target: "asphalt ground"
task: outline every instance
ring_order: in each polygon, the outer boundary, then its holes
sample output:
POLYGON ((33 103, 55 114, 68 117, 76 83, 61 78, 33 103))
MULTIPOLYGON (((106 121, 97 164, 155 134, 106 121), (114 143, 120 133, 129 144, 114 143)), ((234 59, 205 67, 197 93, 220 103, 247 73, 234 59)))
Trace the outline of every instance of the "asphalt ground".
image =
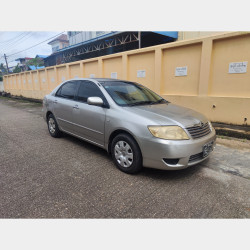
POLYGON ((55 139, 49 135, 46 124, 42 117, 42 104, 0 97, 0 218, 250 218, 250 142, 244 140, 218 139, 216 148, 209 159, 202 163, 184 170, 174 171, 164 171, 144 168, 138 175, 128 175, 118 170, 114 165, 109 155, 102 149, 68 135, 55 139))

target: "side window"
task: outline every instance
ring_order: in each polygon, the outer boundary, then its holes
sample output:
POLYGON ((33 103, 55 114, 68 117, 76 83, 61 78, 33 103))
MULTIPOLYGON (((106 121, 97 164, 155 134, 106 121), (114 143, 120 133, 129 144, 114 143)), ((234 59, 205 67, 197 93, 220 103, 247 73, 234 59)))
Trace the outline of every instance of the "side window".
POLYGON ((62 86, 58 91, 57 90, 56 96, 68 99, 74 99, 75 94, 77 87, 77 81, 71 81, 73 82, 68 82, 63 85, 62 86))
POLYGON ((87 102, 87 98, 90 97, 98 97, 102 98, 105 103, 105 98, 101 91, 93 82, 87 81, 80 81, 80 86, 79 88, 77 97, 78 101, 85 102, 87 102))

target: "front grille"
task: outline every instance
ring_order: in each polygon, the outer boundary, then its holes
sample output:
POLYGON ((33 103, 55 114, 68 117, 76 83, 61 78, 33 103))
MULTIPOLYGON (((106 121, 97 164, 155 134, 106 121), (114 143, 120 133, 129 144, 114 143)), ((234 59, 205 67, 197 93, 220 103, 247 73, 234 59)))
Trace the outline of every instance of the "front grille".
POLYGON ((189 133, 192 137, 193 139, 197 139, 207 135, 212 132, 211 131, 209 124, 207 123, 209 122, 205 123, 201 125, 197 125, 190 127, 186 128, 189 133))
POLYGON ((201 160, 203 159, 203 152, 190 156, 189 161, 189 163, 201 160))

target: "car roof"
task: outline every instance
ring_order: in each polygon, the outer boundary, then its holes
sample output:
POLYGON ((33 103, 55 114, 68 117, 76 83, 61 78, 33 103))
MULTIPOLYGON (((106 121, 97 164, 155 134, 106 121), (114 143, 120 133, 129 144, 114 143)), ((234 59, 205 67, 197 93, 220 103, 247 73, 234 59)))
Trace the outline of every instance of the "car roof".
POLYGON ((126 80, 119 79, 109 78, 91 78, 89 79, 94 79, 94 80, 102 82, 107 82, 118 81, 129 82, 126 80))
POLYGON ((74 80, 93 80, 97 81, 101 83, 106 82, 115 82, 119 81, 120 82, 125 82, 123 83, 128 82, 129 82, 133 83, 130 81, 120 79, 108 78, 73 78, 75 79, 70 79, 67 81, 74 80))
POLYGON ((135 82, 120 79, 108 78, 75 78, 73 79, 69 79, 65 82, 73 80, 77 81, 78 80, 88 80, 92 81, 93 80, 98 82, 102 84, 106 82, 115 82, 119 81, 117 82, 129 83, 133 83, 135 82))

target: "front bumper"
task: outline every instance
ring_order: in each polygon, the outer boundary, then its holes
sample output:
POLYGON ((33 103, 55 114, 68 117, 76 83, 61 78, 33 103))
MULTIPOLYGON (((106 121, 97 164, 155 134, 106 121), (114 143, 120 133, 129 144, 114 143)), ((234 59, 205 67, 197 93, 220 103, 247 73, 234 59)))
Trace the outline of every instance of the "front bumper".
POLYGON ((139 142, 143 158, 143 165, 144 167, 160 169, 167 170, 172 170, 183 169, 201 162, 208 158, 211 153, 207 156, 203 157, 202 153, 204 145, 208 143, 213 141, 213 150, 216 144, 216 134, 214 128, 211 133, 201 138, 197 139, 183 140, 177 141, 169 140, 165 140, 153 137, 145 139, 140 138, 139 142), (177 164, 169 164, 162 159, 178 159, 177 164))

